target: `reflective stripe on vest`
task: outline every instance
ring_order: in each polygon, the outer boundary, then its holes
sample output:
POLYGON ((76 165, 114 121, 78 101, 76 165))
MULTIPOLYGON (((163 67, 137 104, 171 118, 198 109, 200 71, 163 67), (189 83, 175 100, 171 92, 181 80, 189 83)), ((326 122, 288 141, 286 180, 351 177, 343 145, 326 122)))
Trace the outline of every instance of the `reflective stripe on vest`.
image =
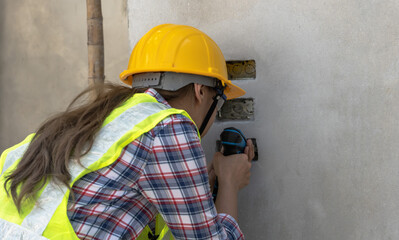
POLYGON ((169 229, 162 218, 160 214, 159 214, 156 216, 155 233, 152 232, 148 225, 146 226, 136 240, 144 240, 153 239, 149 237, 149 233, 151 233, 150 235, 154 235, 157 236, 156 240, 174 240, 173 236, 169 230, 169 229))
MULTIPOLYGON (((31 239, 36 235, 38 239, 42 236, 52 239, 78 239, 71 225, 67 216, 67 205, 69 197, 69 189, 62 185, 56 185, 52 182, 47 182, 44 188, 39 191, 38 198, 34 201, 25 201, 22 207, 22 213, 19 214, 11 198, 9 198, 4 190, 4 183, 6 174, 14 170, 33 137, 33 134, 26 138, 23 142, 5 151, 0 158, 0 203, 2 206, 0 209, 0 226, 0 239, 9 234, 16 234, 9 231, 11 228, 15 230, 21 227, 29 231, 21 236, 31 239)), ((72 179, 70 186, 72 187, 75 182, 83 176, 89 173, 110 165, 119 157, 124 147, 133 141, 144 133, 149 131, 165 118, 173 114, 182 114, 191 119, 189 115, 183 110, 168 108, 164 105, 160 103, 153 97, 147 94, 142 93, 135 95, 113 111, 106 119, 96 138, 90 151, 84 156, 80 160, 84 168, 78 164, 76 160, 71 160, 69 166, 69 170, 72 179)), ((17 239, 26 239, 21 237, 17 239)))

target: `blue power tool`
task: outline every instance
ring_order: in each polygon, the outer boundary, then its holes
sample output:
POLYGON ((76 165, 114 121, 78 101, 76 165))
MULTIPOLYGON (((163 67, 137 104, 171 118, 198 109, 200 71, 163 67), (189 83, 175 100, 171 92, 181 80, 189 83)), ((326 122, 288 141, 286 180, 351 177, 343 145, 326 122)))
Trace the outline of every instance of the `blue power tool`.
MULTIPOLYGON (((223 147, 223 155, 226 156, 234 154, 237 154, 244 153, 245 148, 247 144, 246 143, 246 139, 244 135, 240 130, 233 127, 228 127, 230 128, 225 128, 220 135, 221 144, 223 147)), ((216 201, 218 189, 218 183, 217 178, 214 185, 213 194, 213 200, 216 201)))

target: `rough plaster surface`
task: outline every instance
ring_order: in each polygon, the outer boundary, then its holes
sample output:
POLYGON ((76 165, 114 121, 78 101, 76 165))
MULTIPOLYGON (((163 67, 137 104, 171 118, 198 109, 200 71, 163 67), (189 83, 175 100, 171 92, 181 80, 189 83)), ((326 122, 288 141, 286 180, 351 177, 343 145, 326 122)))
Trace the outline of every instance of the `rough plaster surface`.
POLYGON ((399 63, 398 59, 399 47, 399 2, 395 0, 328 0, 316 1, 302 0, 296 1, 280 0, 250 1, 222 0, 210 1, 156 0, 128 0, 129 39, 131 49, 143 34, 154 26, 165 23, 191 24, 207 33, 219 44, 227 60, 255 59, 257 64, 257 80, 237 82, 247 91, 246 97, 255 97, 255 121, 248 122, 215 123, 210 133, 202 140, 208 159, 212 156, 216 139, 223 127, 234 126, 243 130, 247 137, 254 137, 258 139, 260 160, 253 164, 251 184, 240 193, 239 223, 248 239, 358 240, 363 239, 399 239, 399 63))
MULTIPOLYGON (((64 110, 72 99, 88 85, 87 76, 87 44, 86 1, 77 0, 59 1, 33 0, 21 0, 17 1, 8 0, 0 2, 0 151, 21 141, 26 135, 35 131, 41 122, 53 114, 64 110)), ((107 81, 118 82, 119 74, 127 65, 130 53, 128 44, 126 10, 126 0, 103 1, 103 15, 105 54, 105 73, 107 81)))

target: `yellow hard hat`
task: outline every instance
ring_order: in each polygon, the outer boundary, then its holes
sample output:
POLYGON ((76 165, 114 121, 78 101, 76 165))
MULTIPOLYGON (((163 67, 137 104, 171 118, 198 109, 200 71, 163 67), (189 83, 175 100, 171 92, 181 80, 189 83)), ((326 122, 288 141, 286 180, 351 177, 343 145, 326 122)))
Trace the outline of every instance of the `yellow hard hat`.
POLYGON ((225 59, 220 49, 212 39, 204 33, 193 27, 182 25, 168 24, 164 24, 153 28, 139 40, 132 52, 129 60, 128 69, 124 71, 120 74, 120 79, 127 84, 132 85, 133 75, 141 73, 154 72, 173 72, 200 75, 218 79, 226 88, 224 92, 228 99, 236 98, 246 94, 244 90, 233 84, 228 79, 225 59))

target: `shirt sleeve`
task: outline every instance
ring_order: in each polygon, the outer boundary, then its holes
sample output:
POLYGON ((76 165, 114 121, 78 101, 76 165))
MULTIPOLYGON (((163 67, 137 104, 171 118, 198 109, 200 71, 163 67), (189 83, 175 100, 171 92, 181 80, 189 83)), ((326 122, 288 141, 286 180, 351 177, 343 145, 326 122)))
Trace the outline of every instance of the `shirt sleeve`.
POLYGON ((229 215, 225 214, 217 214, 210 190, 207 170, 205 156, 198 137, 195 125, 186 117, 179 115, 173 115, 168 123, 163 126, 159 132, 155 133, 153 148, 144 171, 139 180, 139 186, 143 194, 157 209, 164 219, 175 238, 176 239, 245 239, 235 219, 229 215))

